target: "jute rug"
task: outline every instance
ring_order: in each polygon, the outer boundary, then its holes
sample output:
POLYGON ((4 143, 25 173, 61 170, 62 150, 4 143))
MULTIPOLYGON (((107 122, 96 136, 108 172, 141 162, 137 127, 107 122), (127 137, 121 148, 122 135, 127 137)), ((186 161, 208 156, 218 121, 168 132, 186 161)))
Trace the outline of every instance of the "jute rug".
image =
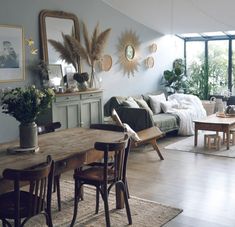
MULTIPOLYGON (((169 145, 165 147, 165 149, 181 151, 188 152, 198 153, 202 154, 219 156, 233 158, 235 158, 235 146, 232 146, 232 144, 230 144, 230 149, 228 150, 226 149, 226 145, 224 144, 222 144, 220 150, 204 148, 204 133, 203 133, 202 133, 198 135, 198 143, 197 147, 194 147, 194 136, 187 137, 186 139, 183 139, 175 143, 169 145)), ((208 130, 205 134, 210 134, 213 132, 208 132, 208 130)), ((222 139, 222 134, 221 137, 222 139)))
MULTIPOLYGON (((163 225, 168 222, 183 211, 180 209, 174 208, 138 198, 132 196, 129 200, 132 216, 133 223, 132 226, 135 227, 144 227, 142 226, 151 227, 158 227, 163 225)), ((95 190, 86 187, 84 190, 85 192, 83 201, 79 202, 79 209, 77 219, 76 227, 105 227, 105 217, 103 209, 103 202, 101 198, 100 205, 100 211, 98 215, 95 215, 95 190)), ((73 210, 73 198, 74 186, 73 182, 69 181, 61 181, 62 210, 61 212, 57 212, 57 201, 54 192, 53 195, 53 223, 55 227, 65 227, 69 226, 72 218, 73 210)), ((115 227, 120 226, 128 226, 128 222, 125 209, 119 210, 115 209, 115 199, 114 194, 111 194, 109 198, 110 212, 111 225, 115 227)), ((32 227, 39 227, 45 226, 44 216, 39 215, 39 216, 33 218, 30 223, 26 225, 32 227)))

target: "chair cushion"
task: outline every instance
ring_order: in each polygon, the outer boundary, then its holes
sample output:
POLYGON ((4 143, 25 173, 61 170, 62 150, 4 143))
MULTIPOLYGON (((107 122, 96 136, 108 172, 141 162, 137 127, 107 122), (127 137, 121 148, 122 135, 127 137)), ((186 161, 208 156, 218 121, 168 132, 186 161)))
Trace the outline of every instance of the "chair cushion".
MULTIPOLYGON (((15 215, 14 212, 15 211, 14 204, 14 193, 12 190, 11 192, 5 193, 1 195, 0 196, 0 218, 6 218, 13 219, 15 215)), ((20 191, 20 199, 21 197, 20 204, 20 218, 23 218, 28 216, 29 209, 28 205, 29 205, 30 194, 29 193, 24 191, 20 191)), ((36 199, 40 199, 38 196, 36 199)), ((39 212, 42 211, 41 209, 39 212)))

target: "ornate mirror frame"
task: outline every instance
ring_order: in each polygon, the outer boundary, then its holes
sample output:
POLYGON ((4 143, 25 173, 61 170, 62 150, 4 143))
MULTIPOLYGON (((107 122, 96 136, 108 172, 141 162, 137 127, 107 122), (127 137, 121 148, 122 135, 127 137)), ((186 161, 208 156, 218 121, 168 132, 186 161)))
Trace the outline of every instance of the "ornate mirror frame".
POLYGON ((134 76, 135 71, 138 71, 139 62, 138 61, 138 54, 140 43, 139 39, 135 33, 135 32, 131 31, 126 31, 123 33, 122 33, 120 39, 119 37, 118 52, 119 58, 119 62, 123 68, 124 74, 127 74, 129 78, 130 73, 131 74, 134 76))
MULTIPOLYGON (((41 40, 42 52, 42 57, 44 61, 48 64, 55 64, 55 62, 49 62, 48 43, 48 35, 46 20, 48 18, 52 18, 57 19, 55 18, 61 19, 72 20, 74 30, 73 30, 75 37, 79 40, 80 40, 79 31, 79 22, 77 17, 75 14, 69 13, 62 11, 56 11, 46 10, 42 10, 39 15, 40 31, 41 40)), ((63 32, 63 30, 61 29, 62 31, 60 32, 63 32)))

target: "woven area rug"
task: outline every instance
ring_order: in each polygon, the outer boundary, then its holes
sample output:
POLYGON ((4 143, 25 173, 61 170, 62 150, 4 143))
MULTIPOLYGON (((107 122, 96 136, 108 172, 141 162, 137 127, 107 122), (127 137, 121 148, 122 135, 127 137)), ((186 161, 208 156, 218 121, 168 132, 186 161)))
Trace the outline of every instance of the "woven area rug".
MULTIPOLYGON (((182 209, 174 208, 138 198, 132 196, 129 200, 132 216, 133 223, 132 226, 135 227, 141 227, 145 226, 158 227, 163 225, 168 222, 182 212, 182 209)), ((105 227, 105 217, 103 209, 103 203, 101 198, 100 205, 100 211, 98 215, 95 215, 95 190, 92 188, 87 188, 87 186, 84 190, 85 192, 83 201, 79 202, 79 209, 77 219, 76 227, 105 227)), ((53 214, 53 225, 56 227, 65 227, 69 226, 72 218, 73 210, 73 198, 74 186, 73 182, 69 181, 61 181, 62 210, 61 212, 57 212, 57 202, 56 197, 54 192, 53 195, 53 200, 52 204, 53 214)), ((116 227, 119 226, 128 226, 128 222, 125 209, 119 210, 115 209, 115 199, 114 194, 110 194, 109 199, 110 213, 111 225, 116 227)), ((30 222, 26 226, 35 227, 39 227, 46 226, 44 220, 44 216, 40 215, 39 216, 32 218, 30 222)))
MULTIPOLYGON (((222 144, 220 150, 204 148, 204 133, 203 133, 202 133, 198 135, 198 143, 197 147, 194 147, 194 136, 187 137, 187 138, 171 144, 165 147, 165 149, 171 150, 175 150, 180 151, 197 153, 209 155, 221 156, 224 157, 235 158, 235 146, 232 146, 232 144, 230 144, 230 149, 228 150, 226 149, 226 145, 224 144, 222 144)), ((208 130, 205 134, 210 134, 213 132, 208 132, 208 130)), ((222 135, 220 135, 221 137, 222 139, 222 135)))

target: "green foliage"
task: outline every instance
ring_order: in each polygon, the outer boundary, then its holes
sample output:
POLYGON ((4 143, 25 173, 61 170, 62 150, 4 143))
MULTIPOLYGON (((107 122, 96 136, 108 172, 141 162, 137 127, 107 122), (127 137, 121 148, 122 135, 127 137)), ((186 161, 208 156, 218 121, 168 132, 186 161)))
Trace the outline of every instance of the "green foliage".
POLYGON ((208 59, 207 59, 204 52, 200 53, 196 58, 189 66, 187 71, 189 76, 188 81, 189 92, 197 96, 201 99, 208 99, 210 95, 216 94, 220 94, 226 88, 228 83, 227 78, 227 65, 228 61, 227 52, 225 48, 221 48, 221 46, 213 44, 213 46, 210 46, 208 53, 208 59))
POLYGON ((187 84, 185 72, 185 67, 183 59, 175 59, 173 63, 173 65, 172 70, 165 70, 163 74, 164 74, 163 79, 164 77, 164 84, 167 89, 169 93, 182 92, 187 92, 187 84))
POLYGON ((22 123, 27 123, 34 122, 39 114, 50 106, 55 94, 54 94, 53 90, 49 88, 47 89, 39 90, 34 87, 36 86, 29 86, 31 87, 23 88, 16 88, 11 90, 7 90, 3 92, 3 94, 1 98, 2 106, 2 112, 6 114, 8 114, 12 116, 18 121, 22 123))

